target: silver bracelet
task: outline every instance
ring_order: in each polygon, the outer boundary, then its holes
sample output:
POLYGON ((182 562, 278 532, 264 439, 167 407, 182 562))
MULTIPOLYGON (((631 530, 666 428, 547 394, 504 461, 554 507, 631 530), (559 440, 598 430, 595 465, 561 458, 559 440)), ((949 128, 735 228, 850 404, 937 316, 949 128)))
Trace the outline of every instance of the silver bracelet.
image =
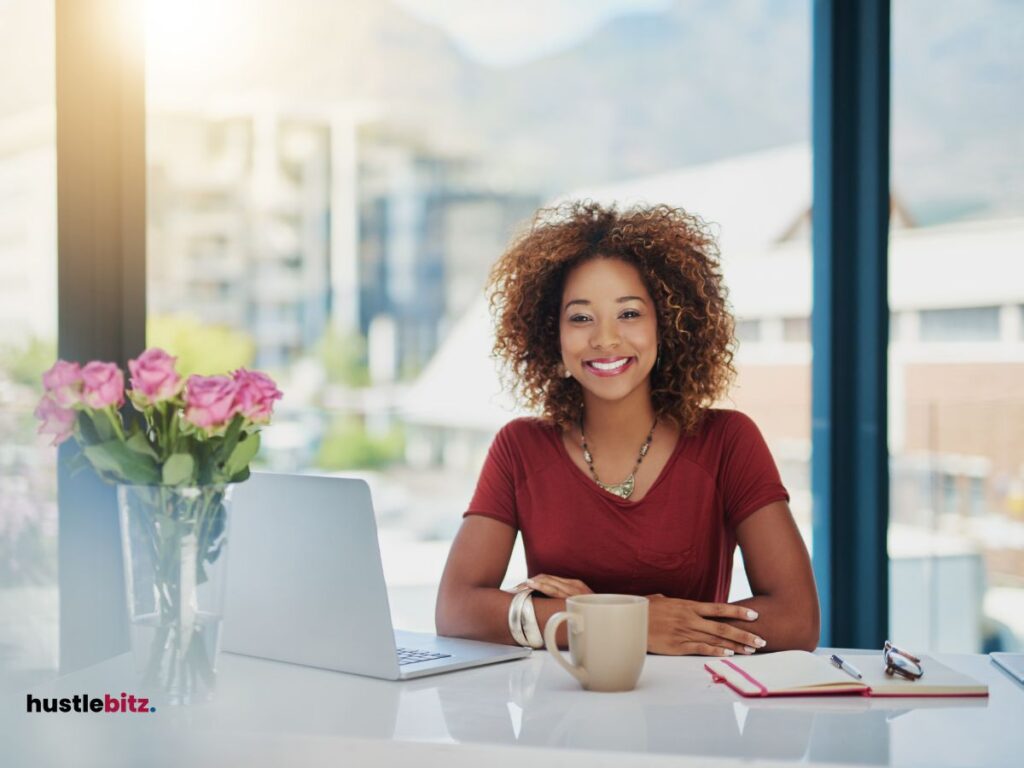
POLYGON ((531 648, 536 649, 544 648, 544 640, 538 624, 532 598, 532 593, 525 600, 522 609, 522 630, 531 648))
POLYGON ((511 634, 516 643, 524 647, 531 647, 522 628, 522 618, 523 604, 532 592, 531 588, 516 592, 510 604, 508 621, 511 634))

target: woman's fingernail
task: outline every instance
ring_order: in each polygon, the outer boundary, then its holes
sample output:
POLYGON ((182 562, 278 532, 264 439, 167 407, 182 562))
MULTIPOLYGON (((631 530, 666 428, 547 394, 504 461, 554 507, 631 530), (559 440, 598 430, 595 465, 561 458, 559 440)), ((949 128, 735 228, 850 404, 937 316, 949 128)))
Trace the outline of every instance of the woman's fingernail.
POLYGON ((750 620, 754 620, 758 618, 758 614, 757 612, 752 610, 748 610, 747 613, 747 618, 750 620))
POLYGON ((525 583, 532 586, 536 584, 535 583, 533 579, 528 578, 525 583))
POLYGON ((752 654, 755 652, 755 648, 753 648, 749 646, 744 646, 744 652, 748 654, 752 654))
POLYGON ((766 645, 766 641, 763 639, 759 637, 755 639, 755 645, 760 648, 760 647, 764 647, 766 645))
POLYGON ((722 653, 726 656, 730 656, 734 655, 734 651, 730 649, 724 649, 722 653))

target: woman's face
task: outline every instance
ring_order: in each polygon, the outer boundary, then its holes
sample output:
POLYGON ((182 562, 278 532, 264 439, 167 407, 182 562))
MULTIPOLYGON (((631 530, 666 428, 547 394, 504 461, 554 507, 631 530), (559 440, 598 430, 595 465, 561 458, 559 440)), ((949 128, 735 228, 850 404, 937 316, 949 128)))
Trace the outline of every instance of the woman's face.
POLYGON ((629 263, 613 258, 595 258, 578 265, 567 275, 560 308, 560 339, 563 364, 589 395, 605 400, 620 400, 641 388, 649 393, 648 377, 657 357, 657 326, 655 306, 637 269, 629 263))

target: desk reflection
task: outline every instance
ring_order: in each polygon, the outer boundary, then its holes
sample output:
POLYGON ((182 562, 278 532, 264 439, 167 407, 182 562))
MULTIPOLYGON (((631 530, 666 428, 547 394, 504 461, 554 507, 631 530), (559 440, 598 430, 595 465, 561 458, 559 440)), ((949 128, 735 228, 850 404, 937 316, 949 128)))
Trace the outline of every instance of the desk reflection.
POLYGON ((478 684, 445 685, 440 678, 406 683, 395 738, 415 738, 403 723, 414 723, 418 717, 413 699, 429 688, 433 690, 452 742, 485 742, 580 749, 645 752, 734 758, 855 762, 870 765, 886 765, 891 763, 892 723, 914 709, 985 707, 984 701, 968 700, 920 701, 868 699, 860 697, 804 697, 788 699, 744 699, 709 687, 707 701, 695 702, 696 684, 677 698, 669 691, 615 694, 594 693, 571 689, 563 672, 545 659, 542 663, 508 664, 506 685, 496 685, 494 679, 482 677, 478 684))
MULTIPOLYGON (((456 741, 489 741, 525 744, 530 746, 717 756, 800 759, 807 755, 815 720, 814 712, 799 710, 749 709, 739 702, 714 700, 699 704, 689 703, 645 702, 639 695, 574 692, 571 702, 552 692, 565 690, 564 673, 549 663, 519 665, 508 673, 508 686, 453 687, 437 686, 437 693, 449 735, 456 741)), ((886 737, 884 715, 874 725, 871 742, 886 737)))
POLYGON ((209 727, 231 730, 243 724, 251 729, 310 735, 342 735, 387 739, 393 737, 400 700, 401 684, 282 662, 260 659, 224 652, 219 660, 229 680, 236 681, 235 685, 218 684, 216 706, 195 708, 209 727), (259 676, 258 690, 249 682, 259 676))
MULTIPOLYGON (((764 759, 897 766, 982 764, 1017 765, 1024 744, 1019 727, 1020 691, 1009 682, 991 676, 992 699, 870 699, 859 697, 819 697, 744 699, 713 683, 695 660, 652 657, 635 692, 611 694, 585 692, 546 656, 403 682, 393 682, 222 653, 216 700, 196 707, 164 707, 153 718, 27 715, 22 708, 24 692, 1 699, 12 711, 0 713, 4 764, 76 764, 77 755, 125 755, 124 764, 139 764, 126 756, 176 754, 208 744, 225 746, 250 737, 266 738, 286 752, 293 744, 330 745, 333 735, 385 741, 526 745, 542 749, 643 753, 746 760, 764 759)), ((67 677, 35 692, 41 696, 68 696, 85 691, 136 690, 130 656, 126 655, 67 677)), ((981 669, 967 669, 980 676, 989 671, 983 658, 967 660, 981 669)))

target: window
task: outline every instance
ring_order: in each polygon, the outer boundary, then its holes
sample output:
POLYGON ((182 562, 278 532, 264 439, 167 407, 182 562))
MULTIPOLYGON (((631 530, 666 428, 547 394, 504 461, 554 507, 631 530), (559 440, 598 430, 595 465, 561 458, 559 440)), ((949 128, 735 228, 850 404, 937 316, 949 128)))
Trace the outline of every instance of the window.
POLYGON ((1000 337, 1000 307, 966 308, 921 310, 920 315, 920 340, 924 342, 949 342, 998 341, 1000 337))
POLYGON ((7 72, 19 72, 17 77, 6 77, 0 87, 0 678, 40 682, 56 676, 58 637, 56 455, 47 438, 38 437, 33 412, 41 393, 40 377, 56 357, 56 172, 54 89, 54 8, 52 2, 0 4, 0 58, 7 72))
POLYGON ((799 342, 810 343, 810 321, 808 317, 798 317, 796 318, 783 318, 783 337, 786 342, 799 342))
POLYGON ((1020 648, 1024 642, 1024 409, 1024 355, 1015 330, 1012 308, 1024 303, 1024 280, 1019 257, 1024 245, 1024 170, 1012 137, 1024 134, 1024 110, 1015 91, 1020 64, 1013 43, 1024 30, 1024 8, 1018 4, 983 3, 968 10, 916 0, 896 0, 892 5, 892 195, 911 223, 890 233, 890 300, 906 331, 890 349, 890 449, 893 473, 889 547, 892 581, 890 634, 911 647, 940 652, 972 652, 1020 648))
POLYGON ((736 329, 735 331, 737 339, 741 342, 756 342, 761 340, 761 321, 754 319, 738 319, 736 322, 736 329))
MULTIPOLYGON (((352 26, 345 3, 274 4, 266 15, 238 20, 195 1, 151 4, 147 67, 149 321, 173 353, 187 342, 199 369, 210 372, 242 362, 272 371, 286 391, 275 424, 266 431, 262 457, 272 467, 364 474, 373 486, 396 624, 412 629, 432 628, 432 593, 494 432, 515 415, 493 371, 482 290, 489 268, 519 227, 545 202, 586 195, 606 202, 665 202, 697 213, 718 226, 726 280, 737 313, 759 317, 767 263, 783 281, 802 274, 806 292, 788 291, 784 300, 809 306, 809 242, 780 240, 810 211, 809 100, 810 4, 717 3, 702 10, 702 32, 669 0, 544 3, 545 25, 536 26, 536 4, 452 4, 406 0, 361 6, 361 23, 352 26), (716 93, 692 121, 692 92, 716 93), (679 66, 681 49, 708 67, 679 66)), ((809 437, 809 367, 805 359, 784 364, 741 357, 736 397, 722 405, 748 410, 774 447, 795 441, 797 462, 806 460, 809 437), (788 398, 794 418, 780 416, 779 400, 788 398)), ((801 527, 810 531, 806 474, 797 467, 789 481, 801 527)), ((757 339, 761 328, 756 321, 740 323, 740 338, 757 339)), ((517 555, 507 578, 518 579, 525 566, 517 555)))

